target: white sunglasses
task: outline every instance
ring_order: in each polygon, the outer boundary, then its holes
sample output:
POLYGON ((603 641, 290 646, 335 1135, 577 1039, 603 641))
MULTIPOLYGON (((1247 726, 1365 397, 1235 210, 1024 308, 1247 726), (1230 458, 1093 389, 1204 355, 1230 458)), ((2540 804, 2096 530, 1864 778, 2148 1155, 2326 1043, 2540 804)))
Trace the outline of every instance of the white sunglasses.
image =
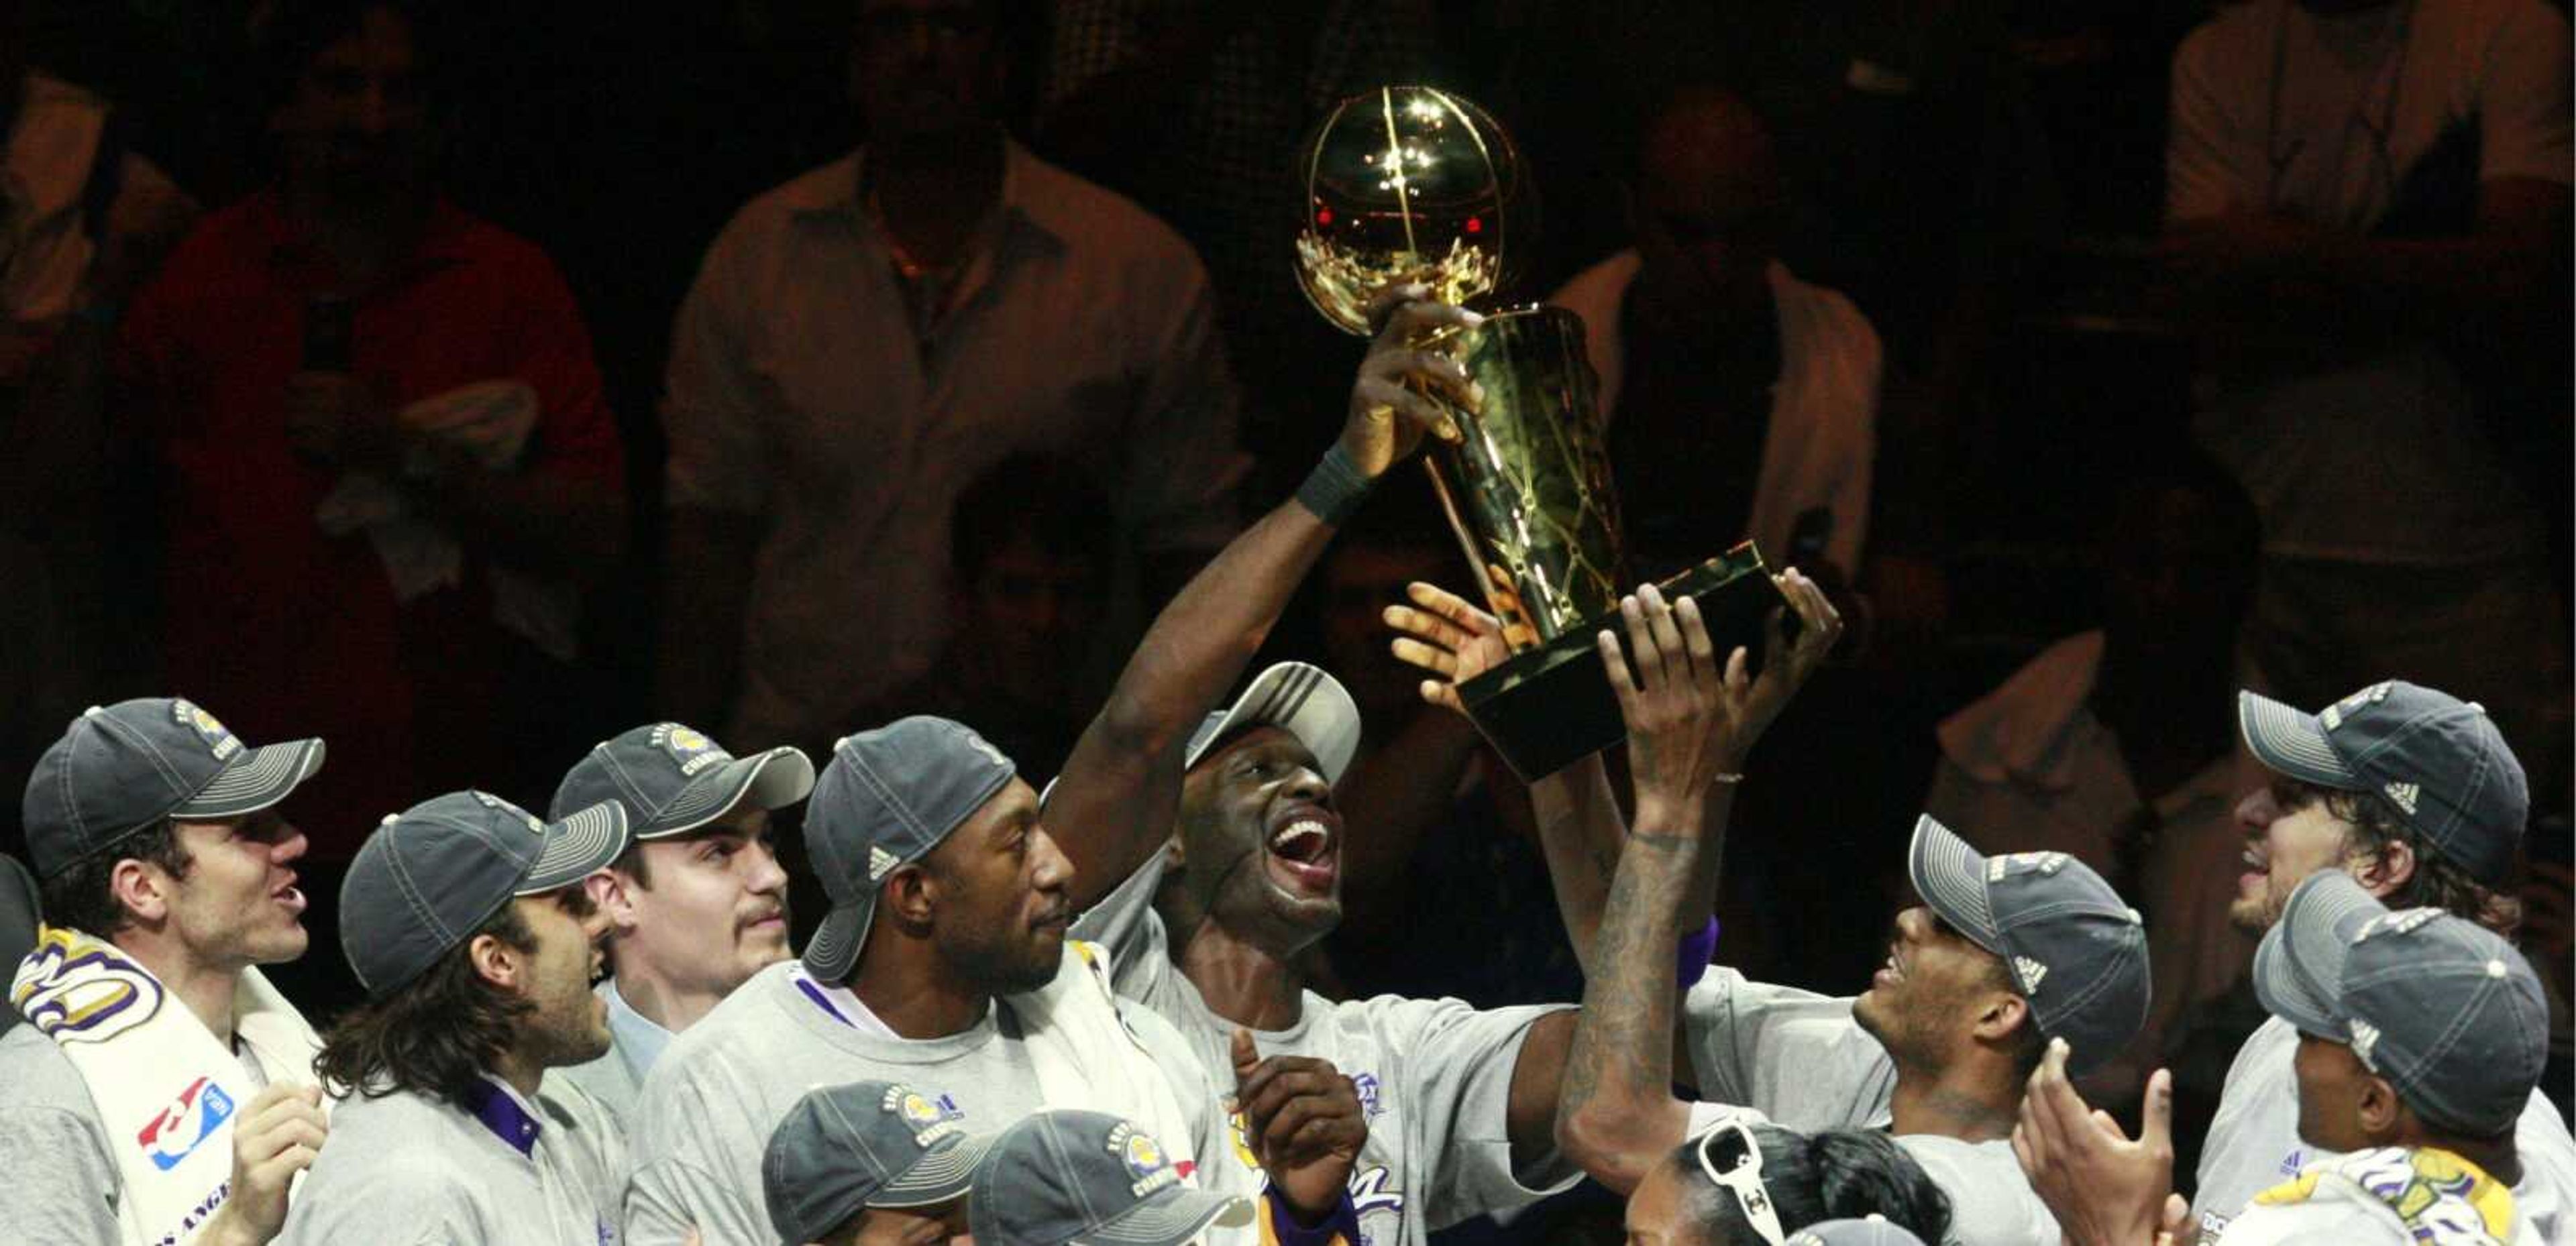
POLYGON ((1695 1151, 1701 1171, 1714 1183, 1732 1192, 1748 1221, 1770 1246, 1783 1246, 1784 1232, 1762 1179, 1763 1160, 1759 1144, 1751 1129, 1741 1121, 1726 1121, 1702 1136, 1695 1151))

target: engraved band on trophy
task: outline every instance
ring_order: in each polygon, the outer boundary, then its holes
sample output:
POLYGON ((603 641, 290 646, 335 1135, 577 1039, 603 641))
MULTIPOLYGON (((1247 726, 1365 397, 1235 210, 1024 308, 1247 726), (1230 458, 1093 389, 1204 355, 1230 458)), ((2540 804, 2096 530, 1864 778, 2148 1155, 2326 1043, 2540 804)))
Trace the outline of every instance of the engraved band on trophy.
MULTIPOLYGON (((1425 459, 1440 500, 1490 606, 1514 628, 1516 655, 1458 688, 1470 718, 1521 778, 1533 781, 1622 739, 1624 727, 1592 636, 1613 621, 1627 581, 1616 498, 1581 318, 1560 307, 1491 305, 1518 275, 1535 225, 1534 198, 1510 136, 1476 104, 1434 87, 1390 86, 1349 98, 1332 108, 1299 150, 1297 272, 1305 295, 1328 322, 1367 337, 1366 309, 1380 290, 1419 281, 1444 302, 1474 308, 1486 317, 1477 328, 1441 330, 1421 344, 1458 357, 1486 395, 1479 413, 1445 402, 1466 438, 1461 446, 1436 445, 1425 459)), ((1667 594, 1695 597, 1720 651, 1744 643, 1758 662, 1762 622, 1782 599, 1749 541, 1665 583, 1667 594)))

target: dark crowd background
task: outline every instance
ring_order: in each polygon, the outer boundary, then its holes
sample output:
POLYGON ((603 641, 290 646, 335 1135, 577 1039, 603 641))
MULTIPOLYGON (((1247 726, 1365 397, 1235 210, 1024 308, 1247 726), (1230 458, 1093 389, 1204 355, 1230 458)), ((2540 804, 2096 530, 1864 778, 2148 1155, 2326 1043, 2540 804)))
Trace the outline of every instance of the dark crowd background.
MULTIPOLYGON (((482 378, 472 358, 552 333, 562 375, 526 376, 544 409, 531 462, 560 474, 552 497, 457 503, 462 582, 395 605, 360 529, 271 547, 357 449, 235 450, 278 433, 278 374, 332 372, 315 282, 244 294, 220 251, 231 212, 303 174, 279 118, 310 94, 320 44, 289 37, 312 5, 148 0, 5 3, 0 73, 69 84, 109 119, 67 209, 108 239, 70 305, 12 308, 0 520, 0 779, 12 790, 85 704, 174 692, 200 700, 252 740, 322 733, 331 768, 411 790, 350 791, 295 814, 314 840, 315 951, 280 974, 326 1015, 347 996, 327 890, 375 817, 468 780, 541 808, 590 743, 644 720, 683 716, 740 752, 930 709, 978 725, 1042 778, 1058 763, 1146 618, 1224 533, 1174 524, 1169 540, 1132 514, 1138 495, 1222 494, 1228 517, 1258 513, 1295 486, 1338 427, 1360 344, 1321 322, 1297 292, 1287 160, 1331 100, 1384 82, 1427 82, 1482 102, 1518 140, 1542 204, 1541 242, 1516 294, 1626 324, 1613 436, 1641 575, 1755 534, 1773 561, 1818 567, 1857 617, 1851 649, 1811 689, 1759 756, 1731 837, 1723 957, 1756 976, 1847 994, 1876 963, 1905 884, 1899 861, 1928 804, 1992 845, 2067 847, 2106 870, 2171 930, 2158 946, 2161 1056, 2212 1099, 2236 1038, 2258 1017, 2231 945, 2197 896, 2234 888, 2233 688, 2256 682, 2304 706, 2402 675, 2497 709, 2533 783, 2525 941, 2553 982, 2563 1047, 2569 960, 2568 582, 2571 459, 2567 240, 2562 198, 2544 246, 2474 255, 2490 287, 2392 285, 2306 325, 2277 271, 2251 284, 2279 298, 2248 317, 2199 282, 2264 260, 2261 229, 2224 246, 2170 241, 2168 159, 2185 35, 2231 7, 2185 0, 1621 0, 403 5, 419 81, 327 83, 373 136, 415 126, 435 195, 506 236, 429 230, 452 263, 501 285, 445 292, 404 332, 406 404, 482 378), (942 105, 1005 126, 1017 144, 1161 217, 1196 250, 1226 366, 1173 368, 1182 392, 1161 411, 1091 422, 1031 409, 976 426, 973 449, 941 451, 935 396, 904 435, 957 469, 898 468, 865 445, 819 455, 921 540, 902 582, 840 545, 859 530, 776 549, 762 514, 665 496, 675 328, 694 283, 759 324, 774 270, 717 291, 708 248, 747 202, 868 142, 871 124, 936 135, 942 105), (2351 346, 2455 319, 2474 345, 2447 352, 2472 392, 2489 476, 2463 475, 2431 494, 2321 477, 2251 481, 2194 426, 2266 350, 2312 370, 2341 366, 2297 333, 2351 346), (946 651, 855 659, 761 655, 821 714, 761 717, 732 697, 746 612, 765 610, 757 577, 849 554, 838 576, 812 571, 831 598, 801 606, 861 645, 927 618, 946 651), (2531 530, 2428 569, 2420 555, 2319 550, 2275 526, 2307 488, 2420 512, 2424 540, 2502 480, 2531 530), (1826 447, 1869 469, 1789 508, 1767 495, 1766 437, 1826 447), (489 604, 518 599, 477 570, 484 549, 553 575, 551 624, 503 636, 489 604), (946 96, 935 81, 962 40, 992 53, 946 96), (394 659, 307 622, 386 631, 394 659), (1208 479, 1149 479, 1155 462, 1207 463, 1208 479), (2169 948, 2212 968, 2164 980, 2169 948)), ((1400 475, 1355 520, 1269 644, 1332 669, 1362 704, 1371 737, 1342 801, 1352 811, 1345 928, 1317 956, 1335 990, 1459 995, 1481 1005, 1580 997, 1520 788, 1388 653, 1381 608, 1414 577, 1469 586, 1420 480, 1400 475)), ((943 303, 906 288, 925 368, 985 363, 943 303)), ((1146 228, 1095 204, 1018 205, 1077 251, 1146 228)), ((2406 463, 2426 453, 2320 402, 2305 428, 2363 459, 2406 463)), ((866 375, 854 342, 747 345, 754 391, 779 386, 765 351, 851 357, 847 391, 863 406, 892 383, 866 375)), ((2342 87, 2284 76, 2237 86, 2271 129, 2342 87)), ((1030 340, 1007 363, 1031 373, 1094 366, 1096 345, 1030 340)), ((2490 224, 2455 188, 2415 237, 2469 236, 2490 224)), ((2374 173, 2393 200, 2432 180, 2438 155, 2374 173)), ((765 451, 782 494, 813 487, 795 449, 765 451)), ((2391 129, 2404 101, 2350 103, 2352 124, 2391 129)), ((2302 153, 2266 133, 2275 187, 2302 153)), ((38 116, 31 87, 7 103, 12 134, 38 116)), ((2445 0, 2396 0, 2431 23, 2445 0)))

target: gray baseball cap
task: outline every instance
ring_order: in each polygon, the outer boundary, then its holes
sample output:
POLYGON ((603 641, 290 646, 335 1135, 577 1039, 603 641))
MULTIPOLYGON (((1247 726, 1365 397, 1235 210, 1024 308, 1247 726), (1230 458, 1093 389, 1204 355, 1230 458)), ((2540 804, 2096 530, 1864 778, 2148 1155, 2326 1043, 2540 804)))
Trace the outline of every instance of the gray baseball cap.
POLYGON ((959 1122, 961 1114, 902 1084, 871 1080, 812 1090, 798 1100, 771 1134, 762 1161, 763 1194, 771 1220, 788 1246, 820 1241, 864 1209, 932 1207, 965 1197, 992 1140, 968 1133, 959 1122))
POLYGON ((2434 907, 2390 911, 2342 870, 2313 874, 2295 889, 2279 923, 2263 937, 2254 962, 2254 985, 2264 1008, 2306 1034, 2349 1046, 2368 1069, 2389 1081, 2403 1101, 2430 1123, 2473 1137, 2498 1137, 2515 1127, 2548 1059, 2548 1013, 2541 983, 2521 953, 2491 931, 2434 907))
POLYGON ((1925 1246, 1923 1239, 1907 1228, 1892 1223, 1873 1213, 1866 1218, 1829 1220, 1812 1224, 1788 1238, 1786 1246, 1925 1246))
POLYGON ((832 906, 803 952, 802 961, 815 976, 829 982, 843 981, 860 956, 882 880, 895 868, 919 860, 1011 781, 1017 769, 1008 757, 969 728, 941 717, 915 716, 841 740, 813 788, 803 830, 807 849, 832 906))
POLYGON ((2043 852, 1983 856, 1927 814, 1919 819, 1909 851, 1909 870, 1915 889, 1943 920, 1981 948, 2004 960, 2042 1033, 2068 1041, 2070 1066, 2079 1072, 2096 1067, 2119 1053, 2141 1028, 2151 999, 2150 966, 2141 917, 2092 868, 2062 852, 2043 852))
POLYGON ((1208 715, 1194 732, 1186 749, 1184 768, 1193 767, 1218 743, 1247 728, 1264 725, 1278 726, 1294 736, 1314 754, 1328 783, 1337 784, 1355 755, 1362 735, 1359 710, 1349 692, 1328 672, 1303 662, 1276 663, 1256 676, 1233 705, 1208 715))
POLYGON ((1188 1186, 1156 1140, 1129 1121, 1100 1112, 1058 1108, 1029 1115, 1000 1134, 975 1177, 968 1205, 970 1229, 979 1246, 1055 1246, 1076 1241, 1114 1246, 1179 1246, 1213 1226, 1242 1227, 1254 1218, 1252 1200, 1188 1186))
POLYGON ((806 798, 816 782, 813 765, 801 750, 783 746, 738 759, 703 733, 673 721, 633 728, 596 746, 566 774, 550 804, 550 815, 559 818, 609 799, 625 806, 635 840, 650 840, 690 833, 731 812, 747 797, 762 809, 776 810, 806 798))
POLYGON ((380 998, 411 981, 516 897, 544 895, 573 885, 613 861, 630 842, 626 810, 616 802, 604 802, 549 824, 506 800, 478 791, 460 791, 436 797, 383 820, 354 857, 340 892, 339 928, 350 964, 371 998, 380 998))
POLYGON ((2477 879, 2494 886, 2507 878, 2527 820, 2529 797, 2525 772, 2481 705, 2404 681, 2385 681, 2364 689, 2312 715, 2249 691, 2239 693, 2240 730, 2249 749, 2265 766, 2288 777, 2328 788, 2376 794, 2421 836, 2477 879))
POLYGON ((275 806, 321 767, 325 751, 321 739, 302 739, 261 747, 248 746, 206 711, 186 699, 148 698, 89 708, 38 759, 25 791, 22 811, 30 858, 40 876, 54 877, 82 859, 107 850, 165 817, 211 821, 242 816, 275 806))

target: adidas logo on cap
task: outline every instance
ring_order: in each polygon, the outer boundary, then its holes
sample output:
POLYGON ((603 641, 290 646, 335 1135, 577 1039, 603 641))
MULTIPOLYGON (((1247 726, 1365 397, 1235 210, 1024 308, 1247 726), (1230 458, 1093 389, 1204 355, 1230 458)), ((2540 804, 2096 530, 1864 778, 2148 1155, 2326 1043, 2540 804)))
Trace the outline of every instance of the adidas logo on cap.
POLYGON ((2420 786, 2414 783, 2392 782, 2383 786, 2384 794, 2410 816, 2416 814, 2420 793, 2420 786))
POLYGON ((880 846, 870 845, 869 875, 871 883, 881 881, 886 874, 901 864, 900 860, 880 846))
POLYGON ((2022 984, 2023 995, 2035 995, 2048 971, 2047 966, 2027 956, 2014 957, 2014 965, 2022 984))

